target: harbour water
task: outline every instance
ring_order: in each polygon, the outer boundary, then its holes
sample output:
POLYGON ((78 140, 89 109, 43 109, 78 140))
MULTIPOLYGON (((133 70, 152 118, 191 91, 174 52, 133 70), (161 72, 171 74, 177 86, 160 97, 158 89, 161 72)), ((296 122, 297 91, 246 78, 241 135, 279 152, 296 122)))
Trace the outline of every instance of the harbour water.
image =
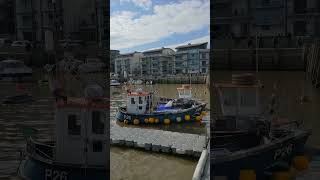
MULTIPOLYGON (((37 100, 31 104, 9 105, 1 105, 0 112, 0 179, 16 179, 17 168, 20 162, 19 155, 19 151, 24 147, 25 143, 21 130, 24 127, 32 127, 38 129, 39 133, 37 137, 41 140, 51 140, 54 134, 53 111, 53 99, 47 86, 41 86, 36 83, 28 83, 26 86, 26 91, 31 93, 37 100)), ((307 143, 308 146, 316 146, 320 147, 320 122, 318 118, 320 115, 320 90, 312 87, 311 82, 307 81, 303 72, 259 72, 259 78, 265 86, 261 93, 266 101, 273 90, 274 83, 277 82, 278 86, 277 94, 280 98, 280 105, 279 114, 283 117, 287 117, 291 119, 303 119, 306 127, 313 129, 313 134, 307 143), (300 102, 301 96, 305 96, 310 101, 300 102)), ((182 180, 191 179, 194 170, 196 166, 197 160, 150 152, 116 147, 111 147, 111 179, 118 180, 130 179, 149 180, 172 180, 182 180)), ((183 126, 160 127, 167 130, 201 134, 206 132, 204 127, 195 125, 181 125, 183 126)), ((180 85, 170 85, 160 84, 153 87, 161 95, 173 97, 177 95, 176 90, 180 85)), ((0 83, 0 94, 1 100, 3 97, 17 94, 15 83, 0 83)), ((209 102, 209 91, 207 85, 193 85, 195 96, 209 102)), ((214 81, 231 81, 231 72, 214 72, 214 81)), ((121 99, 126 91, 118 88, 111 91, 112 100, 121 99)), ((115 100, 113 105, 117 105, 115 100)), ((112 108, 113 112, 116 109, 112 108)), ((116 123, 112 120, 111 123, 116 123)))
MULTIPOLYGON (((180 180, 191 179, 197 163, 197 159, 193 158, 177 157, 170 155, 156 153, 148 151, 143 151, 125 148, 111 147, 110 161, 111 165, 111 179, 118 180, 134 180, 138 179, 145 180, 161 180, 165 179, 170 180, 180 180)), ((204 125, 194 123, 192 124, 184 124, 164 126, 143 127, 146 128, 155 128, 170 131, 198 134, 206 134, 206 129, 204 125)), ((172 97, 177 98, 177 92, 176 88, 181 86, 181 84, 157 84, 153 86, 145 86, 144 90, 153 90, 160 96, 172 97)), ((192 86, 194 97, 203 101, 207 102, 209 108, 209 94, 208 87, 203 84, 196 84, 192 86)), ((126 96, 124 89, 111 87, 111 102, 115 102, 122 99, 126 96)), ((111 112, 112 123, 116 123, 113 119, 117 109, 113 109, 111 112)), ((118 103, 113 103, 114 107, 118 103)))

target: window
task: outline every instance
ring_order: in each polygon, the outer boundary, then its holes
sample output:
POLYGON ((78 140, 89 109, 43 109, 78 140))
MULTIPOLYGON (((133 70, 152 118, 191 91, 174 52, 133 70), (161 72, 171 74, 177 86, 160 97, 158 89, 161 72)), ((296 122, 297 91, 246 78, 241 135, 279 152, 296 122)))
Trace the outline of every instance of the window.
POLYGON ((142 106, 139 106, 139 110, 142 110, 142 106))
POLYGON ((134 98, 131 98, 131 104, 135 104, 134 98))
POLYGON ((104 122, 105 118, 103 117, 101 112, 99 111, 93 111, 92 114, 92 133, 97 134, 104 134, 104 122))
POLYGON ((294 24, 294 35, 297 36, 303 36, 305 35, 307 31, 306 28, 306 22, 304 21, 296 21, 294 24))
POLYGON ((223 97, 224 95, 223 100, 224 107, 225 106, 237 106, 237 98, 236 91, 232 90, 234 89, 225 88, 224 90, 223 97))
POLYGON ((69 115, 68 118, 68 131, 69 135, 80 135, 81 126, 80 123, 80 119, 77 115, 71 114, 73 115, 69 115))
POLYGON ((94 141, 92 144, 92 151, 95 152, 102 152, 103 146, 102 147, 102 142, 100 141, 94 141))
POLYGON ((142 98, 143 97, 139 97, 139 104, 142 104, 143 103, 142 98))
POLYGON ((241 93, 241 106, 256 106, 256 95, 255 90, 242 90, 241 93))

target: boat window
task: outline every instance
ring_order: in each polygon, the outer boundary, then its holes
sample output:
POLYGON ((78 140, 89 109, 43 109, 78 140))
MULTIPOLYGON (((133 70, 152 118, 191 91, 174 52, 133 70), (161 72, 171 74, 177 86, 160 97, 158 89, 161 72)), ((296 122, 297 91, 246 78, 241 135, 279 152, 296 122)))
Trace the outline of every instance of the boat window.
POLYGON ((135 104, 134 98, 131 98, 131 104, 135 104))
POLYGON ((223 102, 224 100, 223 104, 226 106, 236 106, 237 104, 237 98, 236 91, 235 91, 232 89, 224 89, 223 92, 223 102))
POLYGON ((103 146, 102 147, 102 142, 100 141, 93 141, 92 146, 92 151, 95 152, 102 152, 103 146))
POLYGON ((92 114, 92 133, 97 134, 104 134, 104 122, 105 118, 103 117, 103 113, 102 113, 98 111, 93 111, 92 114))
POLYGON ((68 131, 69 135, 80 135, 81 124, 80 123, 80 119, 77 115, 71 114, 72 115, 68 115, 68 131))
POLYGON ((241 105, 244 106, 255 106, 256 104, 256 94, 255 90, 242 90, 241 93, 241 105))
POLYGON ((143 103, 142 98, 143 97, 139 97, 139 104, 142 104, 143 103))

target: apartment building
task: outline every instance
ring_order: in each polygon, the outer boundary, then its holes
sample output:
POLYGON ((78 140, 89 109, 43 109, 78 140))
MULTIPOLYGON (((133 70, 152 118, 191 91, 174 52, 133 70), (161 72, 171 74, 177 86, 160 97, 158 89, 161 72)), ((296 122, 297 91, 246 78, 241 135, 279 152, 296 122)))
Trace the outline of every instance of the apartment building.
POLYGON ((161 49, 156 49, 143 52, 143 56, 141 58, 140 63, 141 75, 154 75, 158 76, 163 75, 169 75, 173 74, 174 70, 173 68, 174 62, 174 55, 175 51, 169 48, 159 48, 161 49))
POLYGON ((175 61, 174 66, 175 74, 183 74, 187 73, 198 74, 204 74, 208 73, 209 61, 209 49, 207 49, 207 47, 208 43, 206 41, 205 43, 191 44, 176 47, 175 61))
POLYGON ((15 34, 15 23, 14 0, 1 0, 0 3, 0 26, 1 26, 0 30, 0 34, 3 35, 11 35, 15 34))
POLYGON ((142 53, 140 52, 132 52, 134 53, 130 53, 122 54, 118 55, 115 59, 115 66, 114 64, 115 69, 115 73, 119 74, 119 75, 123 76, 125 71, 128 74, 139 74, 141 73, 140 66, 140 58, 142 57, 142 53))
MULTIPOLYGON (((48 30, 52 31, 54 28, 54 17, 55 15, 58 22, 58 24, 63 24, 63 17, 62 0, 56 0, 56 10, 54 14, 54 5, 51 0, 45 0, 47 1, 39 0, 16 0, 15 6, 16 18, 16 27, 17 39, 22 40, 39 41, 43 41, 45 37, 45 32, 48 30)), ((63 28, 62 26, 56 28, 58 30, 57 34, 60 38, 62 36, 63 28)))
POLYGON ((45 38, 45 31, 56 31, 57 39, 68 39, 66 38, 96 42, 98 41, 98 15, 99 5, 98 0, 70 0, 66 1, 60 0, 15 0, 15 6, 16 28, 17 39, 22 40, 40 41, 44 42, 45 38))
MULTIPOLYGON (((206 41, 205 43, 191 44, 176 47, 177 52, 170 48, 164 48, 164 47, 157 49, 145 51, 141 53, 137 52, 118 55, 114 60, 115 73, 123 75, 124 70, 131 75, 156 76, 176 75, 181 74, 202 74, 204 75, 209 73, 209 52, 210 50, 206 48, 208 44, 206 41)), ((113 62, 111 58, 111 67, 113 62)), ((112 49, 111 53, 114 51, 112 49)))
POLYGON ((110 63, 109 61, 110 67, 110 72, 112 73, 116 72, 115 69, 115 59, 120 55, 120 51, 118 50, 110 50, 110 63))
POLYGON ((320 22, 318 15, 320 12, 320 1, 316 0, 254 0, 256 1, 248 0, 215 0, 213 6, 214 17, 213 18, 214 23, 213 27, 214 31, 213 37, 217 38, 254 36, 257 34, 264 36, 272 36, 280 34, 282 35, 303 36, 320 36, 320 22))

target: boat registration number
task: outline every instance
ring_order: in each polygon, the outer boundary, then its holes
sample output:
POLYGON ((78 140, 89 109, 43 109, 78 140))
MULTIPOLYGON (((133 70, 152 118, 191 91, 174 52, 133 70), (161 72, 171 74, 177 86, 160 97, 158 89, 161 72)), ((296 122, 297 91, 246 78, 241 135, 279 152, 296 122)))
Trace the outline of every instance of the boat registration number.
POLYGON ((274 160, 280 159, 288 156, 292 153, 293 149, 293 144, 289 144, 286 146, 276 150, 274 154, 274 160))
POLYGON ((45 180, 68 180, 68 173, 65 171, 56 170, 50 169, 45 169, 45 180))

